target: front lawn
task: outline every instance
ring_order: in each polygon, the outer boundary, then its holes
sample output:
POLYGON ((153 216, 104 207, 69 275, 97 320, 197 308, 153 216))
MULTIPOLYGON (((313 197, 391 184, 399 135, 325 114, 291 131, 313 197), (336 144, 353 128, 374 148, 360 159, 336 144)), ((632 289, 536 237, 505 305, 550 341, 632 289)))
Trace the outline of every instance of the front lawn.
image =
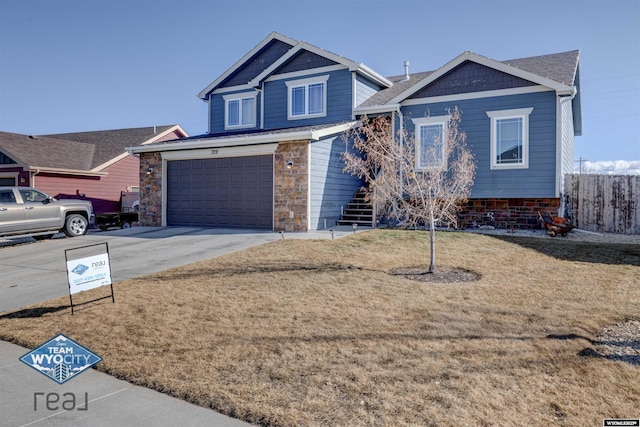
MULTIPOLYGON (((464 269, 478 274, 478 281, 439 283, 409 280, 391 272, 428 265, 428 234, 421 232, 373 230, 337 240, 281 240, 247 250, 114 285, 116 304, 104 299, 79 306, 72 317, 66 297, 0 316, 0 338, 33 348, 60 331, 104 357, 98 370, 262 426, 538 425, 601 425, 604 418, 640 416, 640 366, 599 356, 598 335, 606 325, 640 318, 640 245, 578 243, 556 239, 501 238, 455 232, 437 234, 437 266, 464 269)), ((88 301, 106 294, 107 287, 74 296, 74 302, 88 301)))

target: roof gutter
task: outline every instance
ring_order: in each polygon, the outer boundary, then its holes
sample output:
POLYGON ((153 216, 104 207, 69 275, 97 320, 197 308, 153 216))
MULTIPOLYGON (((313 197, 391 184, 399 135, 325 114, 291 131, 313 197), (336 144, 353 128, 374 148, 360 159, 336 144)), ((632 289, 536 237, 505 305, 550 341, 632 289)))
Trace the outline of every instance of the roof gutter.
POLYGON ((177 142, 161 143, 144 146, 126 147, 127 151, 134 154, 140 153, 182 150, 209 148, 215 148, 231 146, 240 146, 279 142, 284 142, 300 140, 307 140, 316 141, 330 135, 343 132, 350 129, 359 122, 353 121, 323 129, 309 130, 285 133, 271 133, 256 135, 243 135, 217 138, 215 137, 186 142, 177 142))
POLYGON ((401 105, 397 103, 395 104, 380 105, 368 107, 355 108, 353 111, 354 115, 362 115, 373 114, 394 112, 400 110, 401 105))
POLYGON ((50 168, 46 167, 32 166, 29 171, 34 173, 34 175, 38 174, 47 173, 61 175, 88 176, 97 177, 107 176, 109 172, 101 172, 81 170, 58 168, 50 168))

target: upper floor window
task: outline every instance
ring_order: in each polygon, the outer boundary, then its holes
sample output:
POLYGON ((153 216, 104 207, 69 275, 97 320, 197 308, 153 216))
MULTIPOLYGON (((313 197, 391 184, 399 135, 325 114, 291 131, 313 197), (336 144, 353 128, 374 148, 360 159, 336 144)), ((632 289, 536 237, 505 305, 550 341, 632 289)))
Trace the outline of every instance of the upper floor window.
POLYGON ((490 145, 491 169, 505 169, 528 168, 529 160, 529 116, 534 108, 523 108, 510 110, 490 111, 486 113, 491 118, 490 145))
POLYGON ((326 85, 329 75, 310 78, 295 80, 284 82, 288 88, 288 120, 297 119, 326 116, 326 85))
POLYGON ((253 93, 231 94, 223 97, 225 101, 225 129, 233 128, 256 127, 256 102, 257 92, 253 93))
POLYGON ((416 169, 418 170, 446 168, 446 139, 449 117, 447 116, 439 116, 435 117, 427 117, 416 119, 412 119, 415 125, 416 147, 416 169))

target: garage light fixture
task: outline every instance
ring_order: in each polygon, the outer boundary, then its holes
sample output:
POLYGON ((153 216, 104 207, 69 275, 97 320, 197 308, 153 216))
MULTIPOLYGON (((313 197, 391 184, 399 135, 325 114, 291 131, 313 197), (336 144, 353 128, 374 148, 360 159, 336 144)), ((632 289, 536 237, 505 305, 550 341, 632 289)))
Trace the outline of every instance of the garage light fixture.
POLYGON ((146 175, 148 176, 152 174, 153 172, 153 168, 151 168, 149 167, 146 171, 146 175))
POLYGON ((288 159, 287 166, 286 164, 287 169, 291 169, 292 168, 294 163, 292 159, 290 159, 289 161, 288 159))

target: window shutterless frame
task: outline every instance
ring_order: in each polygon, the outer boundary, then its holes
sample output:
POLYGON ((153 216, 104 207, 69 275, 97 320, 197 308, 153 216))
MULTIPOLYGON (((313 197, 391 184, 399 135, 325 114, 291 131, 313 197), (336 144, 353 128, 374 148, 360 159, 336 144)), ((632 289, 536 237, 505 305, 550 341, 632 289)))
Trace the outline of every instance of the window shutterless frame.
POLYGON ((326 75, 309 78, 292 80, 284 82, 288 89, 288 119, 292 120, 326 116, 327 112, 327 81, 330 75, 326 75))
POLYGON ((486 113, 490 120, 490 168, 495 170, 508 169, 525 169, 529 167, 529 117, 534 108, 532 108, 491 111, 486 113))
POLYGON ((449 116, 429 116, 412 120, 415 126, 416 151, 415 156, 416 162, 415 169, 419 170, 447 168, 446 148, 449 116))
POLYGON ((224 95, 223 98, 225 102, 225 129, 245 128, 256 127, 256 103, 257 92, 252 93, 240 93, 224 95))

